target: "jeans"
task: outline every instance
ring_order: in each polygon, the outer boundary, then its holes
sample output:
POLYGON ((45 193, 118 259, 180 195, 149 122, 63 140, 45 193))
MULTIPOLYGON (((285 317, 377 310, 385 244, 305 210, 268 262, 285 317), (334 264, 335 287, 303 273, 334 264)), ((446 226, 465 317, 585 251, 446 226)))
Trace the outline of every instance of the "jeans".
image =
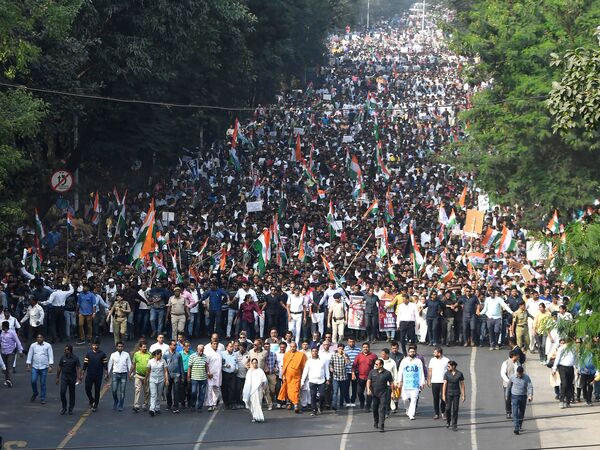
POLYGON ((186 327, 187 332, 187 336, 190 337, 195 336, 198 329, 197 321, 198 319, 199 313, 195 312, 196 313, 190 313, 186 327))
POLYGON ((331 406, 336 409, 341 408, 344 400, 344 394, 348 388, 349 382, 348 380, 338 380, 332 379, 333 386, 332 395, 332 402, 331 406))
POLYGON ((545 351, 547 335, 543 335, 535 334, 535 341, 538 348, 539 354, 539 359, 541 362, 545 362, 547 357, 545 351))
POLYGON ((138 336, 146 335, 147 332, 150 326, 150 320, 149 322, 150 314, 150 309, 138 309, 136 319, 136 332, 138 336))
POLYGON ((65 335, 68 340, 71 339, 71 335, 72 337, 74 331, 77 327, 76 318, 76 313, 73 311, 64 311, 65 331, 65 335))
POLYGON ((159 334, 163 332, 164 327, 165 311, 164 309, 152 308, 150 310, 150 322, 153 334, 159 334))
POLYGON ((127 373, 114 373, 113 371, 112 378, 112 383, 111 383, 113 399, 114 401, 113 408, 123 408, 127 379, 127 373))
POLYGON ((32 387, 33 395, 37 397, 38 395, 38 390, 37 383, 39 378, 40 384, 40 390, 39 394, 43 402, 46 398, 46 383, 48 368, 40 369, 36 369, 32 367, 31 372, 31 383, 32 387))
POLYGON ((161 397, 164 386, 164 379, 158 382, 149 381, 150 395, 150 405, 149 410, 155 412, 160 410, 160 405, 161 397))
POLYGON ((217 310, 209 310, 209 328, 208 333, 209 335, 214 332, 222 334, 221 328, 222 318, 222 310, 221 309, 217 310))
POLYGON ((169 377, 169 384, 168 384, 166 397, 167 401, 167 407, 169 408, 173 407, 173 410, 178 410, 180 402, 182 402, 181 389, 182 388, 181 377, 177 376, 173 377, 169 377))
POLYGON ((102 374, 97 378, 86 377, 85 382, 85 391, 89 401, 90 406, 95 406, 97 408, 100 397, 100 392, 102 384, 102 374), (94 395, 92 395, 92 387, 94 387, 94 395))
POLYGON ((445 342, 447 346, 448 345, 455 342, 456 338, 455 327, 455 318, 453 317, 446 317, 445 319, 446 331, 446 338, 445 342))
POLYGON ((325 383, 315 384, 317 383, 309 383, 309 386, 311 398, 311 407, 314 412, 322 408, 323 402, 325 395, 325 383), (317 398, 318 395, 318 400, 317 398))
POLYGON ((358 396, 361 408, 365 407, 366 405, 367 409, 371 409, 372 396, 367 394, 365 400, 365 393, 367 381, 366 379, 364 380, 359 378, 358 381, 358 396))
POLYGON ((373 414, 374 424, 376 424, 382 429, 384 428, 384 424, 387 412, 388 405, 390 404, 390 395, 389 390, 381 395, 372 395, 373 409, 373 414))
POLYGON ((489 343, 490 347, 494 347, 499 345, 498 340, 501 332, 502 322, 501 318, 496 319, 488 318, 487 321, 487 326, 489 334, 489 343))
POLYGON ((203 406, 206 394, 207 388, 207 380, 191 380, 192 392, 192 399, 195 400, 196 410, 201 411, 203 406))
MULTIPOLYGON (((227 328, 225 332, 227 338, 228 337, 233 336, 237 330, 232 330, 236 316, 237 316, 238 310, 234 309, 230 309, 228 310, 227 319, 227 328)), ((236 329, 239 325, 239 321, 238 320, 238 326, 237 324, 236 329)))
POLYGON ((453 426, 457 426, 457 418, 459 406, 460 395, 456 394, 446 394, 446 420, 448 425, 452 424, 453 426))
POLYGON ((366 329, 368 340, 376 340, 378 336, 379 332, 379 318, 378 314, 366 314, 366 329))
POLYGON ((472 343, 475 344, 477 336, 477 316, 463 316, 463 338, 465 343, 468 343, 469 339, 471 339, 472 343))
POLYGON ((240 319, 241 329, 241 330, 246 332, 247 339, 251 342, 253 341, 255 333, 254 328, 254 323, 251 323, 247 321, 243 320, 240 319))
POLYGON ((442 399, 442 393, 443 383, 431 383, 435 415, 436 415, 445 414, 446 410, 446 403, 442 399))
POLYGON ((75 403, 75 386, 76 380, 67 380, 61 379, 60 388, 60 397, 62 405, 62 409, 67 409, 67 404, 66 393, 68 388, 69 394, 69 399, 68 410, 71 411, 73 410, 75 403))
POLYGON ((522 424, 524 419, 527 401, 527 395, 511 395, 512 403, 512 415, 514 427, 514 431, 518 431, 522 428, 522 424))

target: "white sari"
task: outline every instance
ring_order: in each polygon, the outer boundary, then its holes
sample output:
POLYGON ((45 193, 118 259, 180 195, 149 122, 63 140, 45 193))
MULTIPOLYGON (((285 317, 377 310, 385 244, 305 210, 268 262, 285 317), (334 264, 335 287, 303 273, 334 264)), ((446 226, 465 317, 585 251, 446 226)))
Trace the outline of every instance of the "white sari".
POLYGON ((264 417, 262 409, 262 402, 264 393, 264 389, 268 386, 267 378, 263 370, 259 368, 250 368, 247 372, 243 389, 243 400, 252 415, 253 420, 257 422, 264 422, 264 417))

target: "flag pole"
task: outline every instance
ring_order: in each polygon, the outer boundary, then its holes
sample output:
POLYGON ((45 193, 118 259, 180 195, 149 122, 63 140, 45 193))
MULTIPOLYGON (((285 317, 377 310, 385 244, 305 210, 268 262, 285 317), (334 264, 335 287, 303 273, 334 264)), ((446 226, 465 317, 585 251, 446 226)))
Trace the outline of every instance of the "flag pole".
POLYGON ((342 275, 342 277, 344 277, 358 256, 362 251, 371 238, 373 234, 372 231, 369 235, 369 236, 363 245, 359 250, 351 261, 349 265, 346 269, 342 275))
POLYGON ((66 271, 68 276, 69 270, 69 228, 70 228, 67 222, 66 246, 66 271))

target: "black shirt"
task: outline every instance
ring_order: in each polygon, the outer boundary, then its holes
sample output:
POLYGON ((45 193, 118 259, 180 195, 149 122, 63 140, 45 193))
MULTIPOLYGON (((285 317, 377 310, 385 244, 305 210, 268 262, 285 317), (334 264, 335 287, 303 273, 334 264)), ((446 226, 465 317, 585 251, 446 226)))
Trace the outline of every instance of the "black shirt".
POLYGON ((72 354, 69 356, 63 355, 59 361, 58 365, 61 369, 61 380, 66 381, 75 381, 77 378, 77 368, 80 367, 80 362, 78 357, 72 354))
POLYGON ((464 379, 463 373, 457 370, 454 375, 449 370, 444 374, 444 379, 447 383, 446 391, 446 395, 460 395, 460 382, 465 380, 464 379))
POLYGON ((384 369, 380 372, 376 369, 372 369, 369 373, 368 380, 371 380, 371 390, 373 395, 377 397, 381 397, 387 394, 389 387, 388 383, 393 382, 393 378, 391 372, 384 369))
POLYGON ((106 354, 102 351, 95 352, 91 351, 84 356, 83 370, 87 370, 86 375, 86 379, 94 379, 101 378, 104 370, 107 366, 108 362, 108 358, 106 354))
POLYGON ((463 307, 464 317, 471 317, 475 315, 477 307, 480 303, 478 299, 474 294, 470 297, 464 296, 460 298, 459 302, 463 307))

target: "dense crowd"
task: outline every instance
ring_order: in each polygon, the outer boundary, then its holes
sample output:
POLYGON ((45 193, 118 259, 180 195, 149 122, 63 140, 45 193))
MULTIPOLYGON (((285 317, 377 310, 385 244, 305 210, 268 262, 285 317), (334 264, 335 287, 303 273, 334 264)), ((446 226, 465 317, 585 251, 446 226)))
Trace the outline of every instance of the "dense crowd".
MULTIPOLYGON (((25 225, 2 241, 0 297, 3 310, 2 358, 8 370, 23 347, 12 330, 18 330, 36 377, 49 367, 48 342, 62 341, 93 345, 82 363, 91 407, 96 409, 99 385, 93 382, 111 371, 116 409, 123 410, 123 390, 129 373, 135 380, 135 412, 146 406, 152 414, 160 412, 160 393, 165 389, 168 406, 178 413, 179 405, 214 408, 221 400, 227 408, 238 408, 244 399, 259 422, 263 388, 267 406, 299 408, 325 400, 331 407, 354 406, 358 394, 361 406, 371 408, 369 392, 389 406, 382 393, 417 401, 408 385, 422 387, 428 378, 422 362, 420 377, 403 380, 405 365, 417 365, 415 344, 485 346, 492 350, 505 346, 538 353, 540 362, 551 366, 559 398, 564 406, 580 398, 576 387, 583 389, 585 402, 592 403, 593 364, 565 356, 557 325, 580 312, 568 306, 567 285, 554 270, 548 253, 535 262, 527 257, 527 231, 520 226, 520 210, 490 205, 469 174, 461 174, 435 160, 442 147, 464 138, 466 131, 457 117, 476 88, 461 80, 462 66, 473 62, 452 53, 430 16, 424 33, 420 21, 408 15, 367 32, 352 32, 331 36, 329 61, 303 90, 287 90, 273 106, 258 107, 252 116, 229 129, 225 140, 182 158, 176 169, 158 176, 149 192, 101 194, 79 211, 68 211, 73 227, 64 219, 68 212, 53 209, 41 220, 48 232, 25 225), (153 249, 140 260, 130 259, 147 217, 155 211, 153 249), (484 227, 477 236, 465 232, 467 209, 483 210, 484 227), (118 351, 108 357, 98 349, 96 337, 112 333, 118 351), (386 340, 391 348, 378 357, 370 353, 368 342, 386 340), (190 342, 214 334, 209 345, 192 348, 190 342), (393 378, 376 378, 373 369, 387 368, 393 378), (123 342, 136 341, 133 357, 123 351, 123 342), (284 377, 287 367, 311 367, 284 377), (41 258, 41 266, 30 269, 34 256, 41 258), (36 351, 45 362, 36 369, 36 351), (368 341, 359 349, 356 339, 368 341)), ((456 403, 462 390, 455 366, 444 360, 438 396, 445 396, 444 375, 456 403)), ((61 359, 64 369, 81 377, 71 346, 61 359)), ((11 385, 10 370, 6 371, 6 386, 11 385)))

